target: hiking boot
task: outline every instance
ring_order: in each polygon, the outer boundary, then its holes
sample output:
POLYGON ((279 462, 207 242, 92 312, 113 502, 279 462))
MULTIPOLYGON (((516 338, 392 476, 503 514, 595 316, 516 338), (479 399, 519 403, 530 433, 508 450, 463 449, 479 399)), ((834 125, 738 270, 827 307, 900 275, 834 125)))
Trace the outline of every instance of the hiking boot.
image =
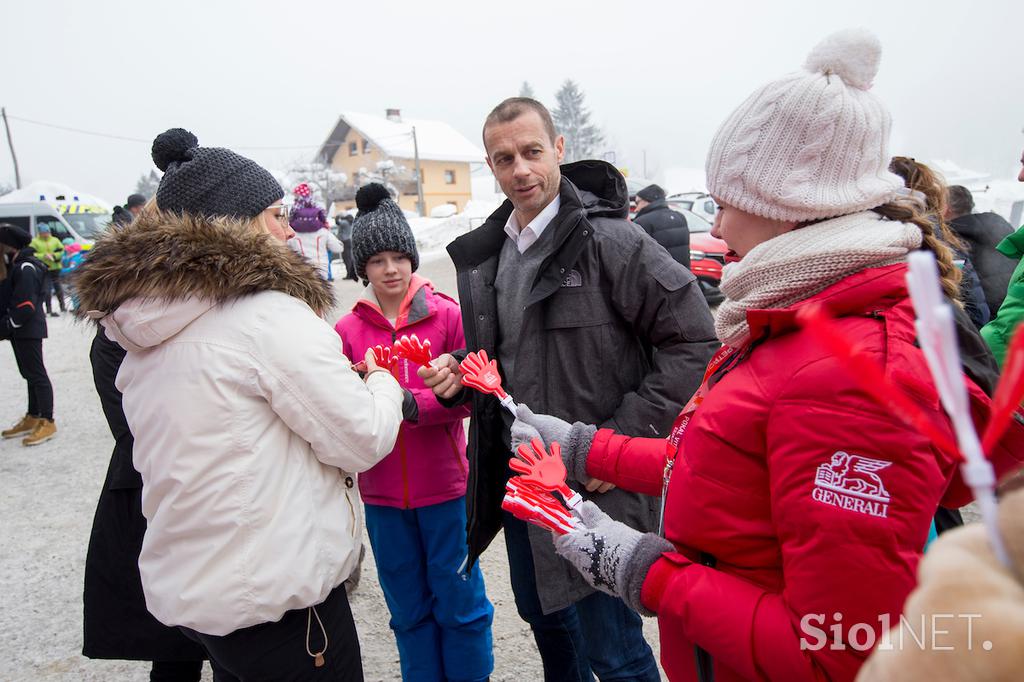
POLYGON ((56 435, 57 429, 54 421, 49 419, 40 418, 35 429, 26 437, 22 441, 22 445, 29 446, 41 444, 51 439, 56 435))
POLYGON ((9 429, 5 430, 0 433, 4 439, 9 439, 29 435, 35 430, 40 418, 26 414, 18 423, 9 429))

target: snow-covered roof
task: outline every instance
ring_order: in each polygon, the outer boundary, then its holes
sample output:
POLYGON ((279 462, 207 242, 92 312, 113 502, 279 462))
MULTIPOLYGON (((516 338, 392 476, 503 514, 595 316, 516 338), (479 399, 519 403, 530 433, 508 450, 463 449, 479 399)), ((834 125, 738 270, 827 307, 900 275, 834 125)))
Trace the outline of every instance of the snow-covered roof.
POLYGON ((415 125, 419 157, 424 160, 471 162, 482 162, 486 153, 447 123, 436 120, 404 118, 397 122, 384 117, 348 111, 341 114, 334 129, 320 150, 319 157, 327 161, 331 159, 352 127, 390 158, 414 159, 412 129, 415 125))

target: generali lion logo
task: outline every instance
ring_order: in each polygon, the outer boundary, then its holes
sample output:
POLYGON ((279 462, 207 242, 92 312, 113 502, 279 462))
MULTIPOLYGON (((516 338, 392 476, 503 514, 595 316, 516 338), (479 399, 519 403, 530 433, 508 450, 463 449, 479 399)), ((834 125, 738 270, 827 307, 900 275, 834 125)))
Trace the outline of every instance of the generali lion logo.
POLYGON ((815 487, 811 496, 816 501, 843 509, 886 519, 891 497, 878 473, 891 466, 892 462, 853 455, 843 451, 836 451, 829 461, 818 466, 815 478, 815 487))

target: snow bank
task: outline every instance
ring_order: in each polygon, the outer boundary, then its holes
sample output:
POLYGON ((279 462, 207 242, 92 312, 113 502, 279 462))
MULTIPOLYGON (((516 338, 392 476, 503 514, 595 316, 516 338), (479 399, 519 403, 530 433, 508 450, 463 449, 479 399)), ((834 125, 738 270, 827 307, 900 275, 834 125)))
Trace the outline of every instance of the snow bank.
POLYGON ((485 220, 500 204, 499 200, 484 201, 475 199, 468 201, 465 210, 461 213, 446 218, 428 217, 409 217, 410 226, 416 239, 421 258, 429 258, 444 254, 445 247, 456 238, 483 224, 485 220))

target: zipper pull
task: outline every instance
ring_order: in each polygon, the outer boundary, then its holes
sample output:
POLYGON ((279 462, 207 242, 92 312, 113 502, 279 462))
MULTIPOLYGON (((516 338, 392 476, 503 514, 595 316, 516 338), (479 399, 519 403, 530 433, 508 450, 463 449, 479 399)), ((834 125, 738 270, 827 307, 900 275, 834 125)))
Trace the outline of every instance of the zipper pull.
POLYGON ((672 471, 674 467, 674 457, 667 460, 663 475, 663 483, 659 513, 658 535, 664 538, 664 520, 667 494, 672 471))

